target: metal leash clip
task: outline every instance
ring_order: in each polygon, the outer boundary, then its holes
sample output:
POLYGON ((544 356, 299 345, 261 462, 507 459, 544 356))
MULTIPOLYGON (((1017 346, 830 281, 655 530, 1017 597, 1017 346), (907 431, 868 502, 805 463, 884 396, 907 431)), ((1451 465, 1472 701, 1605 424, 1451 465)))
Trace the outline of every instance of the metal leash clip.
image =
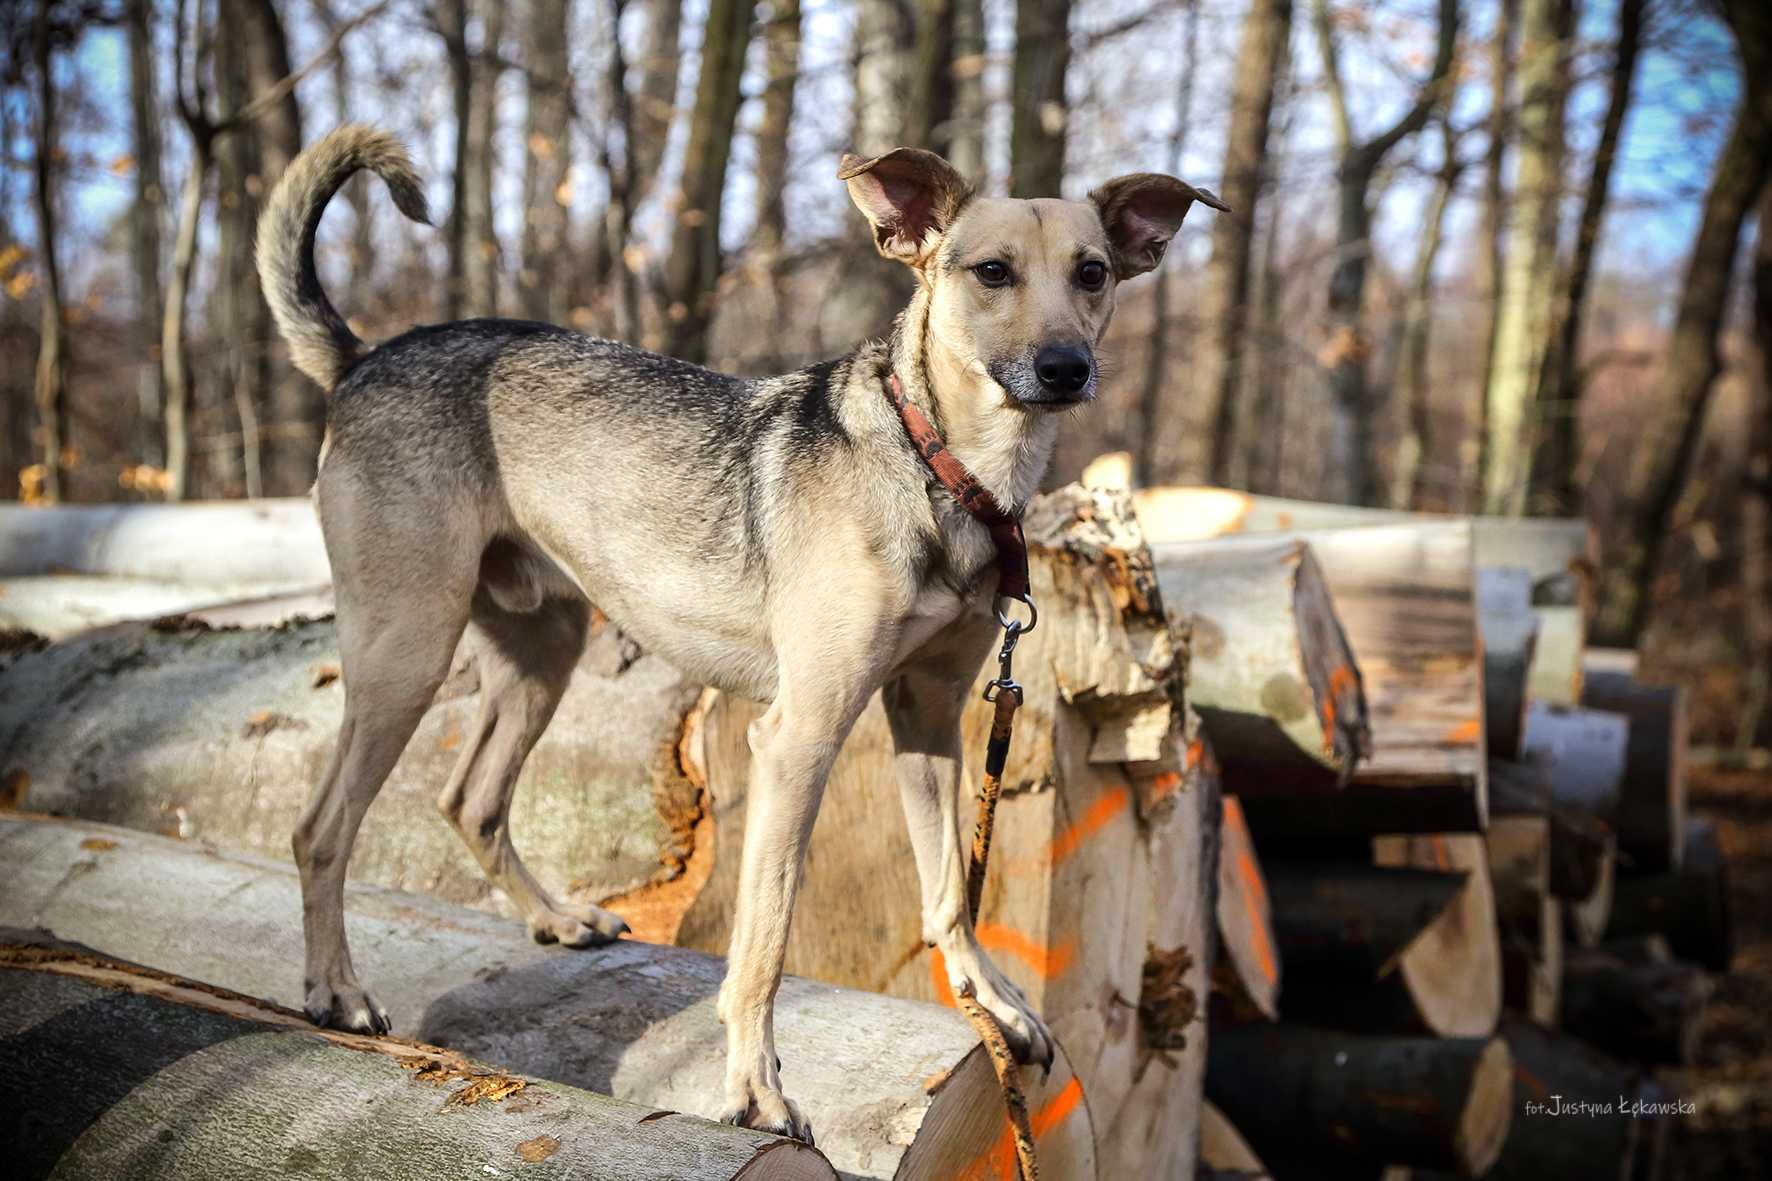
POLYGON ((1000 604, 995 609, 998 620, 1004 631, 1003 643, 998 656, 1000 675, 987 684, 982 697, 988 702, 995 702, 1003 691, 1012 693, 1018 705, 1024 700, 1023 688, 1012 676, 1012 660, 1014 651, 1021 636, 1034 629, 1038 621, 1038 611, 1029 595, 1023 594, 1015 598, 1030 608, 1030 620, 1025 624, 1008 616, 1000 604))

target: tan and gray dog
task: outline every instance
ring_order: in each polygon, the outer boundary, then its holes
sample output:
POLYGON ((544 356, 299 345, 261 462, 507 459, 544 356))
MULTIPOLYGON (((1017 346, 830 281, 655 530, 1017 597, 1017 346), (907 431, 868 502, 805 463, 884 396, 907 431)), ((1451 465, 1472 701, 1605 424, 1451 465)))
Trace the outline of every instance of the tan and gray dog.
POLYGON ((843 161, 840 173, 885 255, 913 268, 919 286, 889 340, 786 376, 745 380, 543 324, 482 319, 422 328, 366 350, 319 288, 312 252, 324 205, 356 170, 379 173, 406 216, 425 223, 426 203, 407 155, 389 134, 357 125, 332 132, 285 171, 258 229, 261 284, 297 365, 333 394, 315 494, 335 582, 346 707, 336 754, 293 834, 303 890, 306 1010, 317 1023, 386 1032, 389 1018, 359 985, 342 926, 342 883, 358 826, 447 673, 462 633, 471 632, 483 698, 477 723, 439 802, 493 882, 521 909, 535 938, 583 948, 620 936, 626 924, 605 909, 553 899, 522 865, 509 836, 510 797, 522 763, 556 708, 585 639, 591 603, 691 678, 772 704, 748 735, 754 759, 735 925, 718 1010, 729 1034, 723 1119, 811 1140, 811 1128, 782 1090, 771 1017, 803 858, 830 766, 865 701, 881 690, 897 749, 896 772, 921 881, 923 937, 942 952, 952 988, 971 987, 1024 1061, 1050 1061, 1054 1042, 1037 1013, 982 952, 967 912, 959 810, 961 705, 993 642, 994 549, 987 532, 934 481, 883 389, 891 374, 1000 504, 1019 512, 1043 476, 1063 411, 1097 396, 1096 347, 1111 319, 1116 283, 1155 268, 1192 202, 1217 199, 1170 177, 1140 173, 1105 183, 1087 201, 983 199, 939 156, 913 148, 843 161))

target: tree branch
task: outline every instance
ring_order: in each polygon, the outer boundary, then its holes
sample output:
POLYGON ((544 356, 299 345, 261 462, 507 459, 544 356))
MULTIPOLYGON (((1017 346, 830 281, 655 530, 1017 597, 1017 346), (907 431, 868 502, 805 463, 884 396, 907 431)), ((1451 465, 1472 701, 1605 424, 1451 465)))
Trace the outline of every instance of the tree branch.
POLYGON ((281 101, 298 85, 317 69, 328 61, 338 49, 344 37, 356 28, 377 16, 387 8, 389 0, 383 0, 335 28, 324 47, 304 66, 281 79, 258 96, 254 100, 214 126, 215 135, 224 134, 254 121, 266 111, 281 101))
POLYGON ((1419 88, 1415 103, 1392 127, 1362 145, 1360 153, 1381 159, 1399 140, 1423 128, 1434 109, 1446 95, 1455 56, 1459 17, 1458 0, 1439 0, 1439 24, 1436 57, 1430 76, 1419 88))
POLYGON ((1345 88, 1340 67, 1338 51, 1330 24, 1329 0, 1313 0, 1313 22, 1332 108, 1338 151, 1344 156, 1353 145, 1353 133, 1347 105, 1345 88))

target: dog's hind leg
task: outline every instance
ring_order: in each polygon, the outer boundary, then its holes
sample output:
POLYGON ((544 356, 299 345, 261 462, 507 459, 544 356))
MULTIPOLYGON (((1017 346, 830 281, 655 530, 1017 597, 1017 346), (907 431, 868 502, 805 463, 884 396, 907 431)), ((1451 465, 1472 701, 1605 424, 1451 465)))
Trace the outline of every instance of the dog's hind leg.
POLYGON ((344 929, 343 886, 351 849, 364 816, 448 672, 455 647, 466 623, 474 569, 451 570, 437 560, 444 551, 432 538, 401 538, 390 533, 355 548, 349 526, 328 530, 337 591, 337 624, 346 702, 336 753, 326 775, 310 796, 291 841, 301 879, 305 949, 305 1010, 316 1023, 361 1032, 387 1032, 388 1014, 364 992, 354 970, 344 929))
POLYGON ((591 607, 581 598, 546 597, 531 611, 506 610, 514 594, 504 588, 497 598, 484 587, 475 595, 471 631, 480 683, 481 705, 473 732, 437 803, 491 880, 521 911, 535 940, 583 948, 609 941, 629 929, 621 918, 595 905, 563 903, 551 898, 524 866, 513 845, 509 828, 510 804, 522 765, 553 715, 584 646, 591 607))

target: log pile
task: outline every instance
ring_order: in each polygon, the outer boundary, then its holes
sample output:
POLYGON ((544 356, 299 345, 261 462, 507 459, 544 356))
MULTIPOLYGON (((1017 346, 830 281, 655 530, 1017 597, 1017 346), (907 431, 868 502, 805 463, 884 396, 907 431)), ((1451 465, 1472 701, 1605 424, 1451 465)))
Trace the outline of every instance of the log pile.
POLYGON ((1188 608, 1169 564, 1306 543, 1314 556, 1369 702, 1372 756, 1341 783, 1327 776, 1225 759, 1223 790, 1247 817, 1270 908, 1280 974, 1276 1021, 1226 982, 1214 1007, 1208 1093, 1228 1125, 1213 1132, 1214 1160, 1227 1175, 1346 1176, 1654 1177, 1659 1169, 1665 1098, 1647 1072, 1690 1058, 1699 1011, 1730 952, 1727 889, 1713 833, 1685 818, 1683 694, 1636 679, 1635 663, 1610 653, 1588 665, 1584 625, 1594 571, 1590 532, 1582 522, 1469 519, 1286 501, 1206 488, 1156 488, 1133 494, 1173 610, 1188 608), (1609 1116, 1565 1121, 1546 1114, 1554 1101, 1605 1105, 1609 1116))
MULTIPOLYGON (((1697 1014, 1731 951, 1726 879, 1713 831, 1685 817, 1683 699, 1612 654, 1589 662, 1584 631, 1594 560, 1586 524, 1389 513, 1191 488, 1118 491, 1070 487, 1036 500, 1025 521, 1041 624, 1016 651, 1027 702, 1018 716, 979 927, 980 942, 1055 1029, 1062 1062, 1030 1096, 1044 1177, 1310 1177, 1334 1175, 1653 1177, 1663 1128, 1655 1119, 1534 1119, 1528 1102, 1661 1099, 1645 1071, 1689 1056, 1697 1014)), ((201 603, 173 621, 127 622, 14 646, 0 660, 0 773, 12 804, 81 821, 0 822, 0 925, 34 925, 168 973, 265 997, 294 989, 297 908, 283 860, 294 812, 330 750, 338 712, 337 662, 311 509, 273 503, 263 527, 291 559, 280 567, 237 509, 213 521, 238 556, 214 558, 167 521, 107 513, 66 518, 51 562, 0 572, 252 586, 247 602, 201 603), (226 856, 83 824, 90 820, 214 843, 226 856)), ((645 940, 578 955, 524 943, 431 801, 473 716, 471 664, 443 688, 362 833, 353 875, 430 898, 352 886, 367 975, 407 1033, 504 1072, 691 1113, 718 1102, 720 1053, 711 995, 728 935, 751 769, 746 732, 761 707, 689 682, 600 619, 555 722, 525 769, 513 819, 518 844, 548 885, 620 910, 645 940)), ((878 701, 865 710, 836 764, 814 832, 777 1023, 788 1087, 807 1107, 829 1165, 845 1176, 1013 1176, 1000 1095, 953 1003, 944 963, 922 940, 918 883, 892 772, 893 741, 878 701)), ((968 781, 976 784, 990 710, 974 700, 963 722, 968 781)))

